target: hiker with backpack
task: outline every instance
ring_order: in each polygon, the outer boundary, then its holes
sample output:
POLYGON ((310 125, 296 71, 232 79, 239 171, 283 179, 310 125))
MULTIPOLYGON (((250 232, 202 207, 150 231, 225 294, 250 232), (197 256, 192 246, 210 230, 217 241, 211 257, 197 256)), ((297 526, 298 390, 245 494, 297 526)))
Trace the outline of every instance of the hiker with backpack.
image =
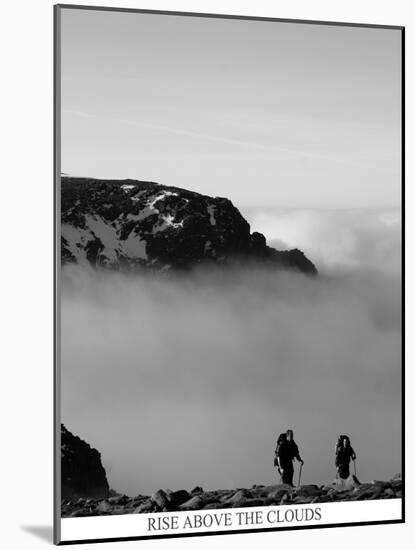
POLYGON ((294 470, 293 463, 294 459, 298 460, 303 466, 304 462, 300 456, 298 447, 293 437, 293 430, 287 430, 286 432, 280 435, 277 441, 277 446, 275 450, 275 454, 274 465, 277 466, 282 479, 282 483, 293 486, 293 480, 294 470))
POLYGON ((335 464, 337 471, 338 477, 344 480, 350 477, 350 460, 356 461, 356 454, 350 443, 350 438, 346 435, 340 435, 336 443, 335 452, 335 464))

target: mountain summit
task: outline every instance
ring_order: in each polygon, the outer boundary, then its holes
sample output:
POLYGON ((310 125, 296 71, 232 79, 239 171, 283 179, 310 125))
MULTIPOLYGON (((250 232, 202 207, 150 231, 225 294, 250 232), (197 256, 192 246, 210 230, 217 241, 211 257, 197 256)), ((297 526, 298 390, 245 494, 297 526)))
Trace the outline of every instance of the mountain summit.
POLYGON ((151 182, 132 180, 106 180, 87 178, 61 177, 61 255, 62 263, 72 262, 100 267, 129 268, 149 267, 156 270, 187 269, 203 263, 230 264, 236 262, 255 263, 300 271, 309 274, 317 274, 316 266, 299 250, 279 251, 268 246, 263 234, 250 231, 250 226, 230 200, 218 197, 211 197, 176 187, 170 187, 151 182))

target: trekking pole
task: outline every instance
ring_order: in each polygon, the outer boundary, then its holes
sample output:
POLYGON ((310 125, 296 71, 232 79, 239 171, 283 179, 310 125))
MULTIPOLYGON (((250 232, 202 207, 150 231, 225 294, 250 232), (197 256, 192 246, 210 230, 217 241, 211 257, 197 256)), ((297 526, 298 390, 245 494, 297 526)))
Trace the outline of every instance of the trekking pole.
POLYGON ((298 486, 300 486, 301 478, 302 468, 303 464, 301 462, 299 472, 298 486))

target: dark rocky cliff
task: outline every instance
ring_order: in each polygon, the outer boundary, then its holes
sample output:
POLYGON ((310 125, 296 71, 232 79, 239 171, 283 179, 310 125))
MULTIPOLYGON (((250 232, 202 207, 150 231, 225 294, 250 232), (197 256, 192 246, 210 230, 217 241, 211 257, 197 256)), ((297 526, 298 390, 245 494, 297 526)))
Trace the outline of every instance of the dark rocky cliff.
POLYGON ((81 498, 90 498, 99 499, 109 497, 110 492, 105 470, 101 462, 101 456, 99 452, 84 441, 67 430, 64 425, 61 425, 61 496, 62 500, 69 499, 75 500, 81 498))
POLYGON ((311 261, 299 250, 279 251, 267 246, 264 235, 250 231, 250 226, 230 200, 225 198, 211 197, 175 187, 169 187, 150 182, 131 180, 104 180, 85 178, 62 177, 61 210, 62 233, 61 250, 62 262, 86 263, 97 267, 126 268, 130 269, 145 267, 158 270, 187 269, 202 263, 227 264, 238 262, 252 263, 296 270, 309 274, 315 274, 317 270, 311 261))

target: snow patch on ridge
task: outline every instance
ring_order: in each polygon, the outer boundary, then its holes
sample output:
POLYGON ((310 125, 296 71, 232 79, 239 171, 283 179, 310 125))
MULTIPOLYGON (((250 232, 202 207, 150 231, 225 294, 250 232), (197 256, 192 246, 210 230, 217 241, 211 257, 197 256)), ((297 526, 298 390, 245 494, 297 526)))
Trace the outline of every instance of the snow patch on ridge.
MULTIPOLYGON (((103 247, 99 254, 99 258, 106 260, 110 263, 117 263, 120 255, 124 255, 133 259, 148 259, 146 247, 146 242, 137 234, 133 230, 125 241, 120 241, 119 236, 120 220, 117 219, 113 224, 106 223, 102 218, 90 215, 85 215, 85 229, 77 228, 68 224, 62 224, 62 235, 66 240, 68 249, 77 262, 81 264, 88 264, 86 251, 85 249, 88 243, 97 239, 102 243, 103 247)), ((129 213, 129 216, 133 217, 135 216, 129 213)))
POLYGON ((85 218, 86 222, 96 236, 102 243, 104 248, 99 255, 103 255, 111 261, 118 261, 117 249, 118 250, 119 241, 116 229, 110 225, 106 224, 99 216, 98 218, 88 215, 85 218))
POLYGON ((91 239, 91 233, 87 230, 75 227, 69 224, 62 224, 61 229, 62 237, 66 240, 69 251, 79 264, 88 264, 88 262, 85 249, 84 248, 91 239))
POLYGON ((157 194, 155 198, 150 202, 148 203, 148 207, 154 210, 159 211, 155 208, 155 204, 159 201, 162 200, 168 196, 178 196, 178 193, 174 192, 166 191, 161 191, 163 192, 157 194))
POLYGON ((146 241, 132 231, 124 242, 122 248, 124 253, 128 256, 135 259, 148 259, 148 256, 146 248, 146 241))
POLYGON ((147 206, 145 208, 141 210, 138 214, 135 214, 129 213, 125 216, 127 220, 132 221, 139 221, 144 219, 150 216, 155 214, 155 209, 149 208, 151 207, 147 206))
POLYGON ((152 232, 154 234, 165 230, 169 228, 175 228, 173 229, 182 228, 183 226, 183 220, 179 222, 175 222, 174 217, 170 214, 168 214, 164 216, 160 216, 162 221, 163 222, 159 225, 155 226, 152 232))
POLYGON ((123 191, 127 192, 135 188, 135 185, 127 184, 125 184, 121 186, 121 189, 123 189, 123 191))

